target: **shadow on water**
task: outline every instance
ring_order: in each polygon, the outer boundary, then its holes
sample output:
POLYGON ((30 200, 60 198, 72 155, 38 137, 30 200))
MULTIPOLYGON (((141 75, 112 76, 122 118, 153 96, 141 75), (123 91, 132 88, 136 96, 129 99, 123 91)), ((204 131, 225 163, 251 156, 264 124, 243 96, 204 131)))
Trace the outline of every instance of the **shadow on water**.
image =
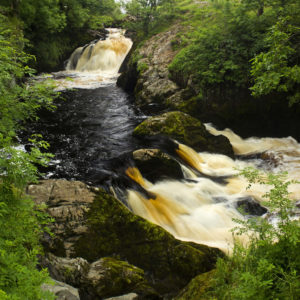
POLYGON ((47 178, 57 178, 76 179, 95 184, 103 182, 111 175, 110 166, 113 160, 132 151, 138 147, 139 143, 132 135, 133 130, 138 123, 142 121, 143 116, 136 111, 132 104, 132 100, 128 94, 114 84, 108 84, 96 89, 82 89, 63 92, 64 101, 61 100, 56 103, 57 109, 53 112, 45 111, 41 111, 39 121, 30 125, 27 131, 23 136, 24 143, 32 133, 41 133, 46 141, 50 143, 50 151, 55 157, 48 168, 42 171, 47 174, 47 178))

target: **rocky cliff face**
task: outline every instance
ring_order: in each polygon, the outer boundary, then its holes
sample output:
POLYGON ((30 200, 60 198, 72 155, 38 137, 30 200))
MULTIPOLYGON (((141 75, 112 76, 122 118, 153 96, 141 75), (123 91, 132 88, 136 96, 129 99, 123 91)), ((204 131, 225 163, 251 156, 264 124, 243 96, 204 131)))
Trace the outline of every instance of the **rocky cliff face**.
POLYGON ((169 79, 168 65, 170 64, 176 54, 173 46, 176 41, 176 36, 184 30, 182 26, 174 25, 168 30, 158 34, 146 41, 132 53, 130 59, 126 62, 128 66, 123 66, 124 73, 118 78, 118 84, 129 91, 134 91, 136 98, 136 103, 139 107, 158 111, 165 107, 166 101, 169 97, 175 94, 179 90, 179 86, 173 81, 169 79))
POLYGON ((118 85, 130 92, 134 93, 137 106, 147 113, 156 114, 163 111, 182 111, 205 122, 211 122, 220 127, 229 127, 242 136, 284 136, 291 135, 300 140, 300 134, 296 128, 300 113, 300 105, 294 105, 291 109, 285 100, 278 94, 257 99, 252 97, 248 89, 220 84, 203 91, 199 90, 196 83, 188 76, 178 73, 170 73, 168 67, 177 53, 181 42, 180 35, 189 29, 180 24, 175 24, 168 29, 135 46, 131 54, 122 67, 123 72, 118 81, 118 85))

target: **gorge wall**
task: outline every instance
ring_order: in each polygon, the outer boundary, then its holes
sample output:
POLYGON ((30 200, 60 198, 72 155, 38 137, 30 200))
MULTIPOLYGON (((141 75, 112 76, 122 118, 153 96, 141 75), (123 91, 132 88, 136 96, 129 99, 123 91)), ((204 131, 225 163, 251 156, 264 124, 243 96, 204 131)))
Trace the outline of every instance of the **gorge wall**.
POLYGON ((135 95, 136 105, 146 112, 152 114, 167 111, 182 111, 205 122, 211 122, 221 128, 230 128, 243 137, 256 136, 268 136, 281 137, 290 135, 299 140, 300 133, 296 125, 300 116, 300 104, 295 104, 290 107, 284 95, 277 93, 258 98, 252 97, 249 89, 237 87, 233 85, 219 84, 211 87, 201 92, 191 77, 187 80, 183 74, 170 72, 168 68, 178 51, 179 34, 189 29, 180 24, 176 24, 144 41, 133 46, 133 49, 121 67, 122 73, 118 80, 118 85, 135 95))

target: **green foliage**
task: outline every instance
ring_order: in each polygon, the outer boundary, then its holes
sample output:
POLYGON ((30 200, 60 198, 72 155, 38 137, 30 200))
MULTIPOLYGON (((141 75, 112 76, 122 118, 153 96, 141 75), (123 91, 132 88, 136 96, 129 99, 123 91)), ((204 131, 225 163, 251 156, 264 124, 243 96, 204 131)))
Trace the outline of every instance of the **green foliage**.
POLYGON ((128 15, 135 20, 126 22, 125 27, 133 30, 137 31, 139 37, 144 38, 148 36, 158 32, 163 28, 170 25, 170 22, 172 22, 175 16, 175 0, 132 0, 124 4, 124 6, 128 15))
POLYGON ((253 169, 249 168, 242 171, 242 175, 246 176, 251 184, 257 182, 271 187, 264 197, 267 201, 264 203, 269 209, 272 214, 276 214, 276 224, 265 218, 258 217, 245 220, 234 220, 239 224, 233 231, 238 235, 242 234, 248 236, 249 240, 247 247, 236 241, 232 256, 225 259, 219 259, 218 263, 212 291, 208 293, 207 298, 230 299, 299 299, 300 295, 300 260, 299 256, 300 244, 300 227, 299 220, 293 217, 293 211, 294 205, 289 196, 288 188, 291 183, 296 183, 286 179, 286 174, 268 174, 266 176, 253 169))
POLYGON ((30 153, 16 147, 16 132, 26 120, 36 118, 37 111, 42 107, 53 109, 52 101, 54 94, 51 83, 39 83, 35 81, 30 81, 29 77, 35 72, 26 64, 33 58, 22 51, 24 40, 20 31, 0 13, 0 229, 0 299, 33 299, 54 299, 52 295, 41 290, 41 284, 48 280, 48 275, 45 270, 37 271, 37 254, 41 253, 39 242, 40 235, 44 231, 49 220, 43 209, 35 206, 32 200, 25 195, 25 188, 28 183, 37 181, 38 172, 36 164, 46 164, 52 155, 42 153, 40 149, 47 149, 49 145, 41 140, 41 136, 37 135, 30 139, 31 147, 30 153))
POLYGON ((114 0, 32 0, 20 1, 0 0, 0 4, 5 6, 11 18, 16 18, 22 21, 22 26, 24 30, 25 37, 29 40, 30 44, 26 44, 28 51, 36 56, 37 60, 37 66, 41 69, 52 69, 73 50, 80 45, 89 41, 93 38, 86 33, 90 29, 102 29, 106 23, 108 26, 121 17, 119 6, 114 0))
POLYGON ((300 81, 300 66, 292 62, 298 60, 300 53, 297 53, 293 46, 292 36, 294 38, 300 36, 300 27, 290 25, 287 18, 278 21, 269 31, 266 37, 265 42, 269 50, 266 52, 262 52, 252 59, 252 63, 251 74, 254 78, 255 83, 251 89, 254 96, 258 96, 276 91, 281 92, 291 92, 291 95, 289 96, 290 104, 300 101, 300 91, 299 87, 300 81))
POLYGON ((194 85, 200 90, 205 91, 221 85, 230 88, 238 87, 248 88, 255 82, 251 89, 255 97, 275 92, 280 92, 289 97, 291 102, 297 102, 300 96, 299 87, 300 76, 299 67, 300 46, 299 42, 300 8, 299 1, 294 0, 280 1, 275 0, 233 1, 212 0, 202 5, 188 1, 177 1, 178 9, 185 12, 183 19, 184 24, 190 28, 190 32, 183 37, 183 43, 177 42, 176 47, 180 50, 169 67, 171 77, 178 83, 187 82, 191 78, 194 85))
POLYGON ((262 47, 261 41, 266 25, 270 23, 271 14, 265 14, 264 17, 258 17, 243 6, 234 1, 212 1, 212 4, 204 7, 198 7, 198 19, 193 21, 192 26, 195 27, 188 37, 190 41, 177 55, 169 67, 171 74, 181 74, 185 81, 191 76, 194 82, 201 88, 206 88, 217 84, 224 83, 238 86, 247 87, 249 83, 249 73, 250 65, 249 61, 262 47))

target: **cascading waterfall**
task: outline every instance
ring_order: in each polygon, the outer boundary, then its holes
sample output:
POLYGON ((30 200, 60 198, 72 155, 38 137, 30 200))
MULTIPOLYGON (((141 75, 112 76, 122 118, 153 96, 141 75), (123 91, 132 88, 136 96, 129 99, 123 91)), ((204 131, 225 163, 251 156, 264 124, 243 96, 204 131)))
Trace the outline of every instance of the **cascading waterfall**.
POLYGON ((97 88, 110 83, 115 83, 121 65, 132 46, 132 41, 124 36, 126 30, 114 28, 107 28, 108 34, 107 39, 93 42, 86 46, 77 48, 72 54, 67 63, 66 71, 54 73, 54 77, 58 86, 57 89, 62 90, 69 88, 87 88, 85 89, 97 88))
POLYGON ((122 63, 129 51, 132 45, 132 41, 124 36, 125 31, 120 29, 112 28, 107 28, 109 33, 107 39, 103 40, 100 40, 85 47, 80 47, 75 50, 71 56, 68 62, 66 69, 69 71, 75 70, 81 72, 91 72, 95 71, 110 75, 117 75, 119 69, 122 63))
MULTIPOLYGON (((137 214, 166 229, 179 239, 197 242, 220 248, 229 252, 233 244, 233 237, 230 229, 237 225, 231 219, 244 217, 238 212, 236 203, 241 199, 251 196, 258 201, 263 201, 262 195, 268 191, 268 187, 263 185, 255 184, 249 189, 247 180, 238 176, 238 170, 250 166, 259 167, 266 171, 270 171, 275 156, 278 164, 272 169, 273 172, 288 171, 290 179, 300 180, 300 145, 292 138, 275 139, 271 138, 260 139, 254 138, 244 140, 228 129, 220 132, 210 125, 206 125, 207 129, 214 135, 223 134, 227 136, 232 144, 236 154, 256 154, 264 152, 263 158, 255 158, 247 160, 232 159, 223 155, 206 153, 197 153, 192 149, 180 143, 176 151, 178 155, 188 166, 182 166, 186 178, 190 178, 194 180, 184 182, 169 180, 153 184, 143 178, 137 169, 128 167, 126 174, 145 189, 151 195, 151 199, 147 199, 137 191, 128 190, 128 203, 132 210, 137 214), (219 183, 209 178, 200 177, 192 170, 197 170, 203 174, 214 177, 225 177, 225 183, 219 183)), ((291 197, 296 200, 300 199, 299 185, 294 184, 290 186, 291 197)), ((246 237, 240 237, 244 242, 246 237)))

